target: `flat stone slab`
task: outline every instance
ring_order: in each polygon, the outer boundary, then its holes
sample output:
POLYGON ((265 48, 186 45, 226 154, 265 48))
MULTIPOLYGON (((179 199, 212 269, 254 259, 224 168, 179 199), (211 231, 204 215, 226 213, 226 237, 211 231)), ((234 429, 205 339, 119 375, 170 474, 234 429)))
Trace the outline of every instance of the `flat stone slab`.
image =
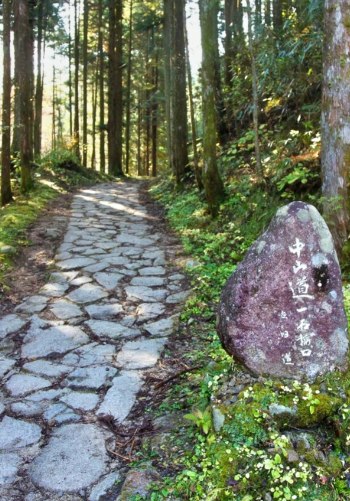
POLYGON ((96 263, 96 260, 86 257, 78 257, 76 258, 68 259, 66 260, 57 262, 57 266, 64 270, 70 270, 79 269, 88 266, 90 266, 96 263))
POLYGON ((49 422, 53 423, 60 424, 79 421, 81 417, 72 410, 67 407, 67 406, 62 403, 55 403, 47 408, 43 415, 44 419, 49 422))
POLYGON ((8 358, 1 357, 0 360, 0 378, 2 378, 15 364, 16 363, 15 360, 8 358))
POLYGON ((99 286, 91 283, 88 283, 83 285, 74 291, 70 293, 67 297, 72 301, 81 304, 94 302, 104 298, 108 296, 108 293, 99 286))
POLYGON ((99 320, 90 320, 85 322, 97 337, 107 337, 112 339, 125 338, 135 337, 141 334, 138 329, 133 329, 114 322, 99 320))
POLYGON ((114 377, 117 371, 114 368, 106 366, 98 366, 96 367, 92 367, 78 368, 73 371, 69 376, 67 380, 68 385, 73 388, 82 388, 95 389, 97 390, 104 386, 106 383, 114 377))
POLYGON ((15 311, 19 311, 25 313, 33 314, 34 313, 39 313, 44 310, 46 306, 49 299, 49 298, 45 296, 36 295, 27 299, 22 303, 15 308, 15 311))
POLYGON ((143 328, 147 330, 152 336, 157 337, 161 337, 170 335, 173 331, 179 316, 175 315, 174 316, 162 319, 161 320, 144 325, 143 328))
POLYGON ((130 284, 133 286, 144 286, 148 287, 161 286, 165 285, 166 281, 166 279, 161 277, 151 276, 143 276, 141 277, 135 277, 131 280, 130 284))
POLYGON ((23 401, 21 402, 16 402, 12 404, 11 405, 11 411, 17 414, 18 415, 26 417, 31 417, 36 416, 42 413, 44 408, 44 405, 38 402, 23 401))
POLYGON ((25 358, 35 358, 46 357, 53 354, 61 354, 74 349, 81 345, 89 342, 88 336, 78 327, 67 325, 60 326, 54 327, 47 329, 40 329, 35 330, 26 336, 25 343, 22 348, 22 356, 25 358))
POLYGON ((22 448, 31 445, 36 444, 41 438, 41 429, 38 425, 21 420, 5 416, 0 423, 0 450, 10 450, 22 448))
POLYGON ((57 364, 44 360, 35 360, 37 361, 30 362, 24 365, 23 368, 28 371, 45 376, 50 377, 58 377, 72 370, 72 368, 68 366, 61 364, 57 364))
POLYGON ((139 286, 130 286, 125 288, 126 293, 129 299, 134 300, 140 300, 144 302, 158 302, 164 300, 168 294, 167 290, 163 289, 156 290, 149 287, 139 286))
POLYGON ((160 266, 156 266, 154 267, 146 267, 139 270, 139 274, 143 276, 150 276, 165 275, 166 271, 166 270, 164 267, 160 266))
POLYGON ((15 454, 7 453, 0 453, 0 486, 8 485, 14 482, 20 465, 21 464, 21 460, 19 456, 15 454))
POLYGON ((121 304, 117 303, 113 303, 109 304, 93 304, 85 307, 85 309, 91 318, 103 320, 108 320, 106 319, 112 318, 118 315, 123 312, 123 308, 121 304))
POLYGON ((50 308, 56 317, 60 319, 65 320, 72 318, 81 316, 82 312, 80 308, 75 304, 71 303, 71 302, 64 299, 59 300, 54 302, 50 308))
POLYGON ((105 472, 107 465, 108 458, 105 447, 105 440, 102 432, 97 426, 90 424, 70 424, 61 427, 55 431, 48 444, 34 461, 30 467, 29 471, 31 479, 36 486, 56 492, 76 492, 89 487, 96 482, 105 472))
POLYGON ((160 356, 160 354, 166 342, 166 339, 139 339, 141 340, 132 341, 125 343, 117 358, 117 363, 125 369, 140 369, 153 367, 157 362, 160 356))
POLYGON ((60 400, 69 406, 80 410, 90 411, 94 409, 97 405, 99 401, 99 396, 93 393, 81 392, 75 392, 73 391, 61 398, 60 400))
POLYGON ((12 396, 17 397, 35 391, 50 387, 52 383, 48 380, 41 377, 37 376, 28 375, 23 373, 13 375, 5 384, 6 389, 10 392, 12 396))
POLYGON ((92 489, 87 501, 101 501, 108 492, 120 479, 120 473, 116 471, 116 472, 111 473, 98 482, 98 484, 92 489))
POLYGON ((7 335, 18 331, 19 330, 26 324, 27 320, 23 320, 22 318, 17 315, 13 314, 11 314, 3 317, 0 321, 0 339, 2 339, 7 336, 7 335))
POLYGON ((120 280, 124 278, 124 275, 117 273, 99 272, 94 275, 94 279, 103 287, 108 290, 112 290, 116 288, 119 284, 120 280))
POLYGON ((168 296, 166 300, 166 303, 169 304, 176 304, 184 302, 189 297, 190 293, 190 291, 182 291, 168 296))
POLYGON ((90 343, 68 354, 63 358, 62 362, 65 364, 74 366, 79 367, 86 367, 94 365, 101 365, 112 364, 114 360, 115 356, 116 348, 114 345, 106 344, 90 343))
POLYGON ((55 297, 61 297, 68 289, 69 288, 69 284, 61 283, 48 283, 40 289, 40 293, 46 296, 55 297))
POLYGON ((97 414, 100 415, 110 415, 119 422, 123 422, 129 414, 136 400, 136 396, 142 385, 142 379, 140 374, 135 371, 127 372, 129 371, 122 371, 118 376, 114 378, 112 387, 108 391, 106 394, 103 402, 99 408, 97 414))
POLYGON ((152 319, 157 317, 164 313, 165 310, 165 306, 160 303, 143 303, 139 305, 138 306, 136 312, 137 315, 140 319, 145 320, 152 319))

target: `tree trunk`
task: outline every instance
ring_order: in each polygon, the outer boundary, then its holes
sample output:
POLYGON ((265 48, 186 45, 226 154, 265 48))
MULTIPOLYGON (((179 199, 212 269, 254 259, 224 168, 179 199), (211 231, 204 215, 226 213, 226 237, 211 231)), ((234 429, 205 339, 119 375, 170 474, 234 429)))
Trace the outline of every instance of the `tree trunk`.
POLYGON ((187 107, 186 84, 186 67, 185 48, 184 25, 184 0, 173 0, 174 4, 173 10, 174 14, 173 20, 174 24, 174 34, 172 48, 172 57, 171 80, 173 84, 173 104, 171 108, 172 132, 173 167, 177 186, 181 184, 188 162, 187 141, 188 137, 187 122, 187 107))
POLYGON ((348 51, 350 44, 349 19, 349 3, 345 0, 325 0, 325 29, 324 52, 323 81, 322 114, 322 169, 323 181, 322 190, 324 198, 324 213, 334 239, 337 250, 340 254, 343 244, 347 241, 350 229, 349 212, 349 196, 348 189, 350 162, 350 91, 349 82, 350 64, 348 56, 348 51))
POLYGON ((11 182, 10 178, 11 156, 11 64, 10 41, 11 17, 11 0, 3 0, 3 94, 2 98, 3 103, 2 114, 2 139, 1 172, 1 205, 3 206, 11 202, 12 198, 11 182))
POLYGON ((130 0, 129 28, 128 49, 128 61, 127 78, 127 82, 126 87, 127 87, 126 110, 126 122, 125 141, 126 159, 126 163, 125 167, 126 173, 129 173, 130 153, 130 146, 131 124, 131 81, 132 61, 133 39, 133 0, 130 0))
POLYGON ((103 21, 103 0, 99 0, 98 9, 98 22, 99 26, 98 41, 99 65, 99 100, 100 122, 100 172, 105 174, 105 99, 104 95, 105 91, 104 84, 104 75, 105 69, 103 44, 104 40, 103 21))
POLYGON ((88 131, 88 81, 87 83, 88 75, 88 31, 89 9, 89 5, 88 0, 84 0, 83 25, 83 138, 82 136, 83 144, 83 158, 82 162, 84 167, 87 167, 88 131))
POLYGON ((264 15, 264 19, 266 26, 271 27, 271 0, 265 0, 264 15))
POLYGON ((255 147, 256 165, 256 172, 258 177, 262 182, 263 178, 263 171, 262 167, 260 150, 259 131, 259 115, 258 82, 255 55, 254 43, 252 29, 252 15, 251 11, 250 0, 246 0, 247 4, 248 30, 248 34, 249 48, 251 59, 252 81, 253 112, 254 138, 255 147))
POLYGON ((109 97, 108 108, 108 140, 109 174, 116 176, 123 176, 122 163, 122 118, 123 114, 122 103, 122 13, 122 0, 109 0, 109 78, 108 93, 109 97))
POLYGON ((138 95, 138 99, 137 132, 137 175, 141 177, 142 171, 142 160, 141 155, 142 133, 142 118, 141 97, 141 92, 139 89, 138 95))
POLYGON ((283 0, 273 0, 273 25, 274 29, 277 34, 282 31, 283 25, 283 0))
POLYGON ((15 62, 18 70, 18 90, 20 102, 20 122, 21 126, 20 131, 21 183, 21 191, 26 192, 32 187, 33 183, 31 171, 33 158, 33 34, 30 17, 29 4, 26 0, 14 0, 14 8, 15 30, 18 36, 18 51, 17 58, 15 62))
POLYGON ((43 30, 43 0, 38 0, 38 4, 37 27, 37 72, 36 81, 35 104, 34 129, 34 153, 35 157, 40 157, 41 153, 42 124, 42 115, 43 93, 42 61, 43 30))
POLYGON ((217 29, 216 25, 217 0, 200 0, 200 16, 202 47, 203 56, 202 65, 202 70, 203 122, 203 147, 204 169, 204 179, 205 193, 210 213, 214 216, 218 213, 219 204, 224 194, 223 184, 217 168, 216 155, 217 125, 217 115, 215 103, 215 81, 217 48, 217 41, 216 37, 217 29))
POLYGON ((197 145, 197 136, 196 127, 195 112, 193 95, 192 76, 191 66, 190 62, 188 46, 188 39, 186 23, 186 19, 184 20, 185 26, 185 48, 186 54, 187 76, 188 85, 189 105, 190 110, 191 130, 192 137, 193 159, 194 171, 197 184, 199 190, 202 191, 204 187, 200 170, 199 165, 199 159, 197 145))
POLYGON ((74 99, 75 103, 74 110, 74 147, 77 158, 80 160, 80 144, 79 103, 79 55, 80 51, 79 48, 80 44, 79 39, 80 38, 79 31, 79 25, 78 4, 79 0, 74 0, 74 8, 75 30, 74 58, 75 71, 74 80, 74 99))
MULTIPOLYGON (((19 81, 18 66, 15 62, 18 60, 19 54, 18 55, 19 48, 18 44, 19 40, 19 34, 14 25, 14 57, 15 61, 14 74, 14 119, 12 141, 11 149, 14 156, 18 155, 20 151, 20 104, 19 81)), ((14 0, 12 0, 13 10, 15 7, 14 0)))
POLYGON ((68 35, 68 66, 69 64, 68 71, 68 88, 69 110, 69 123, 70 137, 73 138, 73 94, 72 71, 72 61, 73 57, 72 50, 72 44, 71 21, 71 17, 70 13, 71 5, 71 1, 69 0, 69 13, 68 18, 69 22, 68 35))
POLYGON ((173 89, 171 73, 172 63, 172 51, 173 29, 173 0, 164 0, 164 78, 165 102, 166 127, 167 137, 168 166, 174 173, 174 166, 172 142, 172 117, 173 89))
POLYGON ((99 78, 99 63, 97 60, 94 78, 93 78, 91 83, 92 105, 92 144, 91 165, 92 169, 96 170, 96 131, 97 109, 98 94, 99 78))
MULTIPOLYGON (((152 109, 151 119, 152 131, 152 177, 157 177, 157 152, 158 130, 158 99, 157 95, 158 87, 158 52, 157 52, 155 58, 153 69, 153 86, 152 109)), ((155 48, 156 52, 157 48, 155 48)))
POLYGON ((56 147, 56 94, 56 74, 55 61, 55 57, 54 59, 53 71, 52 86, 52 131, 51 144, 51 148, 53 151, 56 147))

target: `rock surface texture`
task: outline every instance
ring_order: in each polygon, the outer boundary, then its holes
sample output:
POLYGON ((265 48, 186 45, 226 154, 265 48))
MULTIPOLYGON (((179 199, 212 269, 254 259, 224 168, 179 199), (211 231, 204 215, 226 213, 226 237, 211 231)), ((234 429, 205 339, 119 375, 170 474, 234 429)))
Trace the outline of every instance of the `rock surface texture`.
POLYGON ((218 331, 225 349, 255 374, 312 380, 319 375, 346 366, 346 355, 348 347, 347 324, 344 308, 340 270, 331 235, 325 222, 314 207, 301 202, 294 202, 278 210, 267 231, 250 248, 245 258, 228 281, 223 291, 219 310, 218 331))
POLYGON ((173 236, 161 232, 157 219, 152 216, 140 199, 139 183, 110 183, 82 190, 73 198, 71 216, 65 237, 56 257, 56 263, 48 284, 15 308, 15 312, 0 318, 0 373, 2 388, 0 407, 0 499, 8 501, 61 501, 116 499, 118 488, 115 481, 122 481, 125 474, 119 464, 115 438, 104 422, 112 419, 119 425, 128 424, 140 391, 147 391, 144 384, 148 371, 154 370, 170 335, 176 327, 177 313, 188 293, 185 276, 180 274, 176 259, 179 247, 173 236), (166 300, 176 292, 179 296, 177 302, 166 300))

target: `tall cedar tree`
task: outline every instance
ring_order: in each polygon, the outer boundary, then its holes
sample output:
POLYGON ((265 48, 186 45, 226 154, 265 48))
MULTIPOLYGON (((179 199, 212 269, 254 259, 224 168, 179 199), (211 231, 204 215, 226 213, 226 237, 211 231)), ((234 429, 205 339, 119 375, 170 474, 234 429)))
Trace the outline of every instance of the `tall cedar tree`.
POLYGON ((88 138, 88 33, 89 11, 89 4, 88 0, 84 0, 83 25, 83 128, 82 140, 83 144, 83 153, 82 162, 84 167, 87 167, 87 160, 88 138))
POLYGON ((27 192, 32 186, 33 182, 31 173, 33 157, 33 53, 33 34, 32 25, 30 17, 30 3, 26 0, 14 0, 14 27, 18 40, 18 50, 16 54, 15 64, 17 68, 18 82, 20 130, 20 148, 21 170, 21 192, 27 192))
POLYGON ((5 205, 12 200, 12 196, 10 176, 11 154, 11 65, 10 42, 11 16, 11 0, 4 0, 3 3, 3 98, 2 121, 2 145, 1 168, 1 204, 5 205))
POLYGON ((349 4, 347 0, 325 0, 325 26, 323 82, 322 117, 322 166, 323 182, 322 191, 325 198, 324 207, 324 212, 330 227, 338 252, 347 240, 350 230, 348 188, 350 161, 350 88, 349 84, 350 64, 348 53, 350 45, 349 16, 349 4))
POLYGON ((125 142, 125 152, 126 158, 125 167, 126 173, 129 173, 130 153, 130 147, 131 125, 131 85, 132 63, 133 37, 133 0, 130 0, 129 22, 128 45, 128 56, 127 77, 127 81, 126 88, 127 86, 126 109, 126 119, 125 142))
POLYGON ((203 149, 204 171, 204 183, 206 199, 208 204, 210 213, 214 216, 217 214, 220 201, 223 198, 224 192, 223 184, 218 171, 216 159, 217 119, 215 100, 216 63, 217 49, 217 28, 218 0, 200 0, 199 4, 200 8, 200 16, 202 47, 202 90, 203 102, 202 106, 203 114, 203 149))
POLYGON ((104 80, 105 73, 104 50, 104 40, 103 19, 104 9, 103 0, 99 0, 98 5, 98 43, 99 65, 99 100, 100 122, 100 172, 105 173, 105 84, 105 78, 104 80))
POLYGON ((44 0, 37 0, 37 51, 36 58, 37 56, 36 83, 35 95, 34 106, 35 104, 34 113, 34 156, 39 157, 41 153, 42 130, 43 102, 43 86, 42 63, 43 35, 44 9, 44 0))
POLYGON ((75 38, 74 43, 74 137, 75 153, 80 160, 80 134, 79 111, 79 67, 80 45, 79 15, 78 9, 79 5, 79 0, 74 0, 74 34, 75 38))
POLYGON ((122 118, 123 114, 122 91, 122 19, 123 9, 122 0, 109 0, 109 40, 108 55, 109 59, 108 106, 108 170, 110 175, 123 176, 122 163, 122 118))
POLYGON ((181 183, 188 163, 187 140, 188 133, 187 126, 187 111, 186 78, 185 38, 184 23, 184 0, 164 0, 164 31, 165 53, 165 81, 166 103, 166 113, 168 132, 168 146, 169 164, 176 180, 177 185, 181 183))

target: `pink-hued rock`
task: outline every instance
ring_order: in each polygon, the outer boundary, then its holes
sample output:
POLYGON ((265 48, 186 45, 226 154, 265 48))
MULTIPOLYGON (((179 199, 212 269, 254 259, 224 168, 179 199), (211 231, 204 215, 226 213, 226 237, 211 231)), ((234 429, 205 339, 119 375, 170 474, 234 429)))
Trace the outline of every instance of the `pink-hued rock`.
POLYGON ((218 319, 218 332, 226 351, 256 374, 309 380, 338 368, 345 369, 348 348, 347 321, 344 309, 340 270, 331 235, 325 222, 315 207, 301 202, 293 202, 279 210, 267 230, 252 246, 227 283, 222 293, 218 319))

